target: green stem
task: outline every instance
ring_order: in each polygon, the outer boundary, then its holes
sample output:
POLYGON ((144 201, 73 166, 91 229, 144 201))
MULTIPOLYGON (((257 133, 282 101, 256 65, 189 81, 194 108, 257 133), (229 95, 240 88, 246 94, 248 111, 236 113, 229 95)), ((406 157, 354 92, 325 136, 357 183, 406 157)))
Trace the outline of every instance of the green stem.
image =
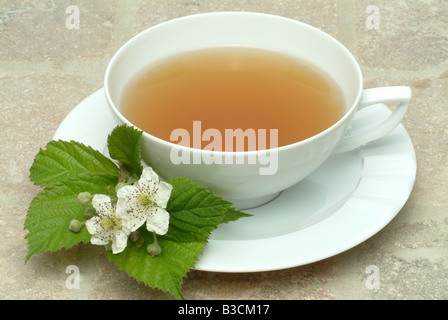
POLYGON ((158 245, 157 236, 155 232, 153 232, 153 243, 157 245, 158 245))

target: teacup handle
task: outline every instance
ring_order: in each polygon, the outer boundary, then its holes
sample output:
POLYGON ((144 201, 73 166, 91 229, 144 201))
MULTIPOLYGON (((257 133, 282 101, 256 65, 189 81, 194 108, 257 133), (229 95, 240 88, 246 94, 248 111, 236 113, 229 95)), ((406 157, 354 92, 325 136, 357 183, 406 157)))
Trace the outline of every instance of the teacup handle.
POLYGON ((399 103, 389 117, 371 129, 361 133, 353 135, 348 134, 342 138, 335 150, 334 153, 348 152, 386 135, 393 131, 401 122, 408 110, 412 94, 410 87, 401 86, 396 87, 387 87, 367 89, 364 90, 359 104, 358 111, 368 106, 382 103, 395 102, 399 103))

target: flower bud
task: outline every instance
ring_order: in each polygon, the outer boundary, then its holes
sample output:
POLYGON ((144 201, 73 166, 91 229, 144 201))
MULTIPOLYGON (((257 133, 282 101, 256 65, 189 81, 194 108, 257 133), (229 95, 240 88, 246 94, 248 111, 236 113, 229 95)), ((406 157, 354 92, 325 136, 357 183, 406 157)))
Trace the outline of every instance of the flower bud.
POLYGON ((147 247, 147 252, 154 257, 155 256, 160 255, 162 250, 158 243, 154 242, 156 243, 149 244, 147 247))
POLYGON ((130 233, 129 239, 133 242, 137 242, 140 236, 139 231, 137 230, 135 231, 130 233))
POLYGON ((141 248, 144 244, 144 240, 142 236, 140 234, 138 230, 137 230, 133 232, 132 231, 129 237, 130 240, 134 243, 136 248, 141 248))
POLYGON ((78 197, 78 201, 81 205, 85 205, 89 204, 93 197, 89 192, 81 192, 83 193, 79 193, 78 197))
POLYGON ((135 243, 135 247, 137 248, 141 248, 144 244, 144 240, 142 236, 141 237, 140 235, 135 243))
POLYGON ((92 207, 87 207, 84 212, 84 215, 88 218, 92 218, 95 214, 96 212, 94 208, 92 207))
POLYGON ((80 232, 81 229, 85 223, 83 223, 78 220, 74 219, 73 221, 72 219, 69 225, 69 229, 73 232, 77 233, 80 232))

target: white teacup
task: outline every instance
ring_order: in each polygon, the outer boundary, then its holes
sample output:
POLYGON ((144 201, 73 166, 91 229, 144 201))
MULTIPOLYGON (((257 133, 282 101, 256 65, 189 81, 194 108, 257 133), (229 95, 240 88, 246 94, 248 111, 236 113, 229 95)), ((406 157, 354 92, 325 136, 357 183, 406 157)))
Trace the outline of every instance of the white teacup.
POLYGON ((140 71, 149 65, 172 55, 197 49, 238 45, 248 47, 272 50, 295 56, 323 70, 337 82, 344 93, 346 104, 346 112, 343 118, 326 130, 308 139, 289 145, 266 151, 234 152, 206 151, 182 146, 163 140, 144 132, 142 144, 142 159, 164 178, 179 176, 187 176, 199 184, 210 189, 227 200, 234 203, 237 208, 246 209, 264 204, 272 200, 282 191, 296 184, 318 168, 332 153, 350 151, 388 134, 401 122, 409 107, 412 91, 407 87, 387 87, 363 90, 363 80, 359 65, 350 52, 339 42, 327 34, 309 25, 287 18, 266 14, 242 12, 219 12, 188 16, 165 22, 150 28, 131 39, 114 55, 108 66, 105 77, 105 90, 107 101, 119 124, 126 123, 132 125, 123 115, 120 108, 120 98, 128 81, 140 71), (397 106, 391 114, 389 118, 355 135, 345 135, 352 123, 355 113, 362 108, 388 102, 398 102, 397 106), (180 163, 173 161, 172 154, 173 150, 190 155, 190 164, 180 163), (221 163, 206 161, 197 161, 197 159, 222 159, 221 163))

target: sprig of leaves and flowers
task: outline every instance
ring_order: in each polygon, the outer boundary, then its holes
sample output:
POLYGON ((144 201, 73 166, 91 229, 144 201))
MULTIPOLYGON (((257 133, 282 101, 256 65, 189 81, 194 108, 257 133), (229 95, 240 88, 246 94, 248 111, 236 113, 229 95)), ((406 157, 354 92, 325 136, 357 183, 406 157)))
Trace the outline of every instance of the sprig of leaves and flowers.
POLYGON ((74 141, 50 141, 44 150, 38 152, 30 169, 30 180, 44 189, 32 200, 25 223, 29 250, 26 260, 37 253, 67 249, 81 243, 105 246, 107 257, 130 276, 147 285, 170 293, 178 299, 183 299, 181 292, 183 279, 194 266, 207 243, 211 232, 220 225, 249 215, 234 208, 232 204, 185 177, 175 177, 163 182, 151 167, 143 167, 141 159, 141 144, 142 132, 127 125, 116 126, 108 138, 108 149, 110 158, 84 144, 74 141))

